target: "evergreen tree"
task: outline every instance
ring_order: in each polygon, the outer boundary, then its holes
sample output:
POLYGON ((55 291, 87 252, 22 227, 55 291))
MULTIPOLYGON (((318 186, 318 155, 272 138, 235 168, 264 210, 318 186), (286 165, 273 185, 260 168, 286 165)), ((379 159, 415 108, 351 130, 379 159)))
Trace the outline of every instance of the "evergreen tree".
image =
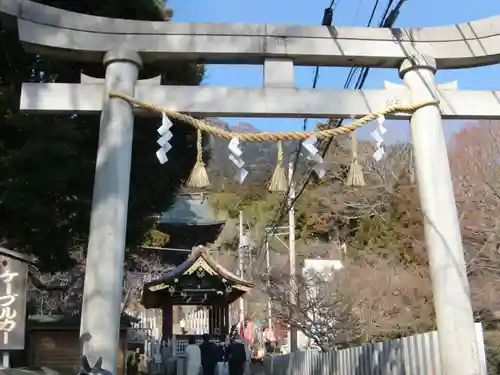
POLYGON ((387 203, 377 214, 363 217, 353 239, 352 245, 359 251, 372 251, 383 257, 393 259, 405 265, 417 264, 422 265, 427 264, 427 257, 425 253, 423 221, 416 184, 412 183, 408 171, 404 170, 400 175, 392 191, 388 192, 387 203))
MULTIPOLYGON (((26 115, 18 111, 21 86, 22 82, 55 82, 78 83, 82 72, 96 78, 105 75, 102 64, 61 61, 49 56, 40 56, 26 53, 18 40, 17 30, 0 24, 0 140, 0 243, 9 248, 36 255, 42 268, 48 271, 59 270, 71 266, 69 251, 85 247, 87 242, 99 128, 99 115, 58 115, 46 114, 26 115)), ((139 243, 153 226, 151 215, 167 208, 181 185, 186 179, 195 160, 195 132, 187 124, 174 123, 173 149, 169 153, 169 163, 160 166, 155 156, 157 134, 156 129, 160 122, 160 117, 136 117, 133 150, 128 220, 127 242, 130 247, 139 243)), ((44 0, 40 3, 82 13, 117 18, 154 21, 168 21, 172 12, 164 8, 163 3, 156 0, 97 1, 93 0, 79 1, 44 0)), ((148 65, 141 70, 141 78, 162 75, 162 83, 198 85, 203 75, 203 67, 195 64, 168 63, 160 66, 148 65)))

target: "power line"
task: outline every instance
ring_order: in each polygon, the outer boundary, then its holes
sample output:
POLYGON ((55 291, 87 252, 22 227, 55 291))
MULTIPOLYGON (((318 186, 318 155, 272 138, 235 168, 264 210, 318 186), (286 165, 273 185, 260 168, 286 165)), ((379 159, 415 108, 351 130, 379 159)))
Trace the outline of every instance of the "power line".
MULTIPOLYGON (((277 227, 283 218, 303 193, 312 180, 313 172, 310 172, 302 187, 298 192, 292 202, 288 204, 291 183, 288 184, 288 188, 283 200, 271 225, 271 232, 277 227)), ((395 7, 391 10, 394 0, 389 0, 378 26, 380 28, 389 28, 393 26, 399 14, 401 7, 406 0, 399 0, 395 7)), ((364 68, 352 67, 344 85, 344 89, 348 89, 357 71, 361 72, 355 84, 355 89, 361 89, 366 81, 370 68, 364 68)), ((379 0, 376 0, 371 12, 367 27, 371 26, 379 4, 379 0)), ((328 122, 328 127, 338 127, 342 125, 343 119, 337 120, 331 118, 328 122)), ((333 142, 333 138, 329 138, 324 148, 321 156, 324 158, 333 142)), ((316 87, 319 76, 319 67, 316 67, 313 83, 313 89, 316 87)), ((294 171, 296 170, 300 154, 301 142, 298 147, 294 164, 294 171)), ((257 248, 257 256, 259 255, 268 235, 266 231, 261 244, 257 248)), ((331 1, 330 7, 325 10, 325 16, 328 9, 332 10, 334 0, 331 1)), ((307 128, 307 119, 305 119, 303 129, 307 128)), ((290 181, 294 176, 289 176, 290 181)))
MULTIPOLYGON (((394 0, 390 0, 384 12, 384 16, 380 22, 378 27, 389 28, 393 26, 399 13, 401 7, 406 0, 400 0, 394 9, 390 10, 394 0)), ((366 81, 370 68, 361 68, 360 75, 355 85, 355 89, 361 89, 366 81)), ((312 179, 313 172, 311 172, 301 189, 297 194, 295 200, 297 200, 305 190, 312 179)), ((351 68, 346 84, 344 85, 344 89, 348 88, 354 75, 353 71, 360 68, 351 68)), ((334 138, 329 138, 322 154, 323 159, 330 148, 334 138)), ((372 11, 368 25, 371 26, 371 22, 373 19, 379 0, 377 0, 372 11)), ((336 127, 341 126, 343 122, 342 118, 333 126, 336 127)))
MULTIPOLYGON (((380 22, 378 27, 393 27, 402 5, 407 0, 400 0, 394 9, 390 12, 390 8, 395 0, 390 0, 384 12, 384 16, 380 22)), ((354 88, 358 90, 362 88, 368 75, 370 68, 361 68, 360 74, 354 88)), ((311 171, 306 181, 295 198, 296 201, 299 198, 311 181, 313 173, 311 171)), ((354 76, 355 70, 360 68, 351 68, 344 89, 346 89, 350 86, 350 82, 354 76)), ((322 153, 322 157, 324 157, 333 143, 333 138, 329 138, 325 148, 322 153)), ((370 26, 374 16, 379 0, 376 1, 368 22, 368 26, 370 26)), ((337 127, 343 124, 343 119, 341 119, 333 126, 337 127)))
MULTIPOLYGON (((282 212, 287 202, 290 189, 290 184, 281 205, 277 212, 277 215, 273 221, 273 226, 276 226, 286 214, 288 212, 282 212)), ((344 89, 347 89, 349 87, 357 68, 351 68, 346 81, 344 85, 344 89)), ((310 182, 312 178, 312 173, 310 173, 304 185, 296 196, 295 200, 297 200, 310 182)), ((367 26, 371 26, 372 21, 380 0, 376 0, 371 15, 367 24, 367 26)), ((294 164, 294 171, 296 171, 299 158, 300 154, 301 143, 299 143, 294 164)), ((316 67, 315 72, 313 83, 313 89, 316 88, 317 82, 319 78, 319 67, 316 67)), ((334 138, 330 138, 324 151, 321 157, 324 157, 334 138)), ((307 119, 304 120, 303 130, 306 130, 307 124, 307 119)), ((336 126, 331 119, 328 125, 331 126, 331 125, 336 126)), ((334 1, 331 1, 330 8, 333 6, 334 1)), ((339 126, 342 122, 342 118, 339 122, 339 126)), ((288 178, 292 179, 293 175, 288 178)), ((325 8, 325 14, 327 11, 325 8)))
MULTIPOLYGON (((273 232, 290 209, 295 203, 298 198, 294 197, 289 206, 289 197, 293 179, 296 172, 300 156, 300 150, 302 146, 302 142, 299 142, 295 154, 295 159, 293 165, 293 175, 288 176, 289 180, 288 186, 280 206, 277 211, 275 216, 271 223, 272 231, 273 232)), ((327 27, 331 26, 333 15, 333 8, 336 0, 331 0, 329 7, 325 9, 322 21, 322 25, 327 27)), ((315 71, 313 79, 312 88, 315 89, 317 85, 319 78, 320 66, 315 67, 315 71)), ((256 258, 261 253, 263 244, 267 241, 268 232, 266 231, 260 244, 257 248, 256 258)), ((306 131, 308 119, 306 117, 303 122, 303 131, 306 131)), ((300 195, 303 192, 304 188, 300 191, 300 195)), ((308 176, 310 180, 312 175, 308 176)), ((377 0, 377 5, 379 0, 377 0)))
MULTIPOLYGON (((288 197, 290 193, 291 184, 289 183, 283 199, 281 204, 277 211, 276 215, 272 222, 273 229, 275 229, 278 223, 289 210, 285 211, 288 201, 288 197)), ((333 8, 336 0, 331 0, 329 6, 325 9, 322 21, 322 25, 325 26, 330 27, 333 20, 333 8)), ((300 141, 295 152, 295 159, 293 165, 293 175, 289 177, 290 182, 293 178, 298 165, 300 154, 300 150, 302 146, 302 142, 300 141)), ((320 67, 316 65, 313 78, 312 89, 316 89, 319 78, 320 67)), ((266 240, 267 233, 263 238, 262 242, 258 248, 257 257, 261 250, 261 249, 266 240)), ((307 130, 308 119, 306 117, 303 122, 303 131, 307 130)))
POLYGON ((360 0, 358 4, 358 6, 356 10, 356 12, 352 23, 354 26, 356 21, 363 4, 364 0, 360 0))

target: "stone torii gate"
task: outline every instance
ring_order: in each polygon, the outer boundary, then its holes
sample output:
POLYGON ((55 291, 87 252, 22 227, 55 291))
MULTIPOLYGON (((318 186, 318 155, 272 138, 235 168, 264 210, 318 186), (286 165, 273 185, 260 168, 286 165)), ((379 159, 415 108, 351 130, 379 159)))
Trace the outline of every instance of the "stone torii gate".
MULTIPOLYGON (((108 91, 120 92, 147 102, 162 104, 178 111, 202 116, 279 117, 341 117, 360 116, 396 104, 408 104, 438 99, 441 103, 416 110, 411 117, 411 131, 433 285, 442 365, 445 374, 463 375, 479 374, 473 318, 459 225, 441 119, 500 119, 500 91, 459 91, 452 85, 437 86, 434 77, 437 69, 464 68, 498 63, 500 59, 500 16, 453 26, 414 29, 387 29, 315 26, 307 27, 254 24, 176 23, 131 21, 82 15, 49 7, 27 0, 0 0, 0 12, 4 21, 18 28, 20 40, 27 51, 70 59, 103 63, 106 68, 105 81, 82 77, 82 83, 23 84, 20 109, 28 113, 102 113, 90 229, 81 330, 81 336, 87 338, 82 350, 93 360, 103 355, 103 366, 115 372, 118 352, 118 331, 128 200, 134 113, 146 114, 121 98, 109 98, 108 91), (228 64, 264 64, 263 88, 161 86, 157 80, 137 81, 138 72, 144 63, 173 59, 228 64), (308 90, 294 88, 294 65, 325 66, 362 66, 398 69, 404 85, 387 85, 384 90, 308 90)), ((410 118, 408 114, 398 113, 392 118, 410 118)))

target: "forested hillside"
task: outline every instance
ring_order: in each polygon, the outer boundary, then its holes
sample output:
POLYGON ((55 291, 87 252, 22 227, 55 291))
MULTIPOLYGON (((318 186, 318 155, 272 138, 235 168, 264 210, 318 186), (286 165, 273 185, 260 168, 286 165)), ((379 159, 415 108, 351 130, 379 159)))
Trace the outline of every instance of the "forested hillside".
MULTIPOLYGON (((252 293, 249 306, 252 314, 265 318, 267 292, 277 301, 274 314, 322 342, 324 346, 349 345, 430 330, 435 328, 431 288, 424 239, 423 223, 410 144, 386 145, 386 158, 379 162, 372 160, 373 145, 368 142, 359 142, 359 157, 366 183, 363 187, 347 187, 346 180, 351 161, 351 141, 346 137, 335 140, 326 157, 327 174, 323 180, 312 180, 297 202, 297 255, 299 268, 303 259, 317 257, 343 260, 347 270, 332 283, 324 286, 325 294, 318 300, 302 302, 301 308, 286 303, 289 297, 288 252, 283 244, 271 237, 272 290, 267 289, 263 272, 263 228, 272 223, 283 200, 282 194, 266 192, 265 184, 274 166, 265 157, 261 168, 268 168, 267 175, 241 186, 231 182, 231 174, 225 176, 224 190, 215 188, 211 199, 216 210, 227 212, 230 220, 219 242, 227 252, 224 259, 228 266, 234 267, 238 232, 235 224, 239 209, 243 210, 255 247, 248 258, 248 277, 253 277, 261 288, 252 293), (313 307, 322 311, 322 318, 312 322, 307 319, 313 307), (345 254, 338 247, 343 241, 347 245, 345 254)), ((475 314, 488 327, 496 326, 500 310, 498 304, 500 297, 498 242, 498 216, 500 177, 498 164, 499 156, 500 127, 494 122, 482 122, 467 126, 450 141, 449 153, 467 260, 475 314)), ((300 167, 296 176, 297 190, 301 189, 306 172, 300 167)), ((214 154, 210 168, 219 170, 225 161, 214 154)), ((256 160, 271 148, 262 150, 255 144, 256 160)), ((287 214, 280 224, 287 226, 287 214)), ((226 159, 225 148, 219 157, 226 159)), ((489 342, 497 336, 488 334, 489 342)), ((281 239, 286 243, 287 235, 281 239)))

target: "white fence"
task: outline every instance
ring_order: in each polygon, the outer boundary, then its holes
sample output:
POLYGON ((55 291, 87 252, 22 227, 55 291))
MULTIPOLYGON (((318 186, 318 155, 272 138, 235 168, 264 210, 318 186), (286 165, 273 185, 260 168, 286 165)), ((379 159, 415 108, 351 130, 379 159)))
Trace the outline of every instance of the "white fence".
MULTIPOLYGON (((266 358, 265 363, 265 375, 441 375, 441 368, 439 354, 437 331, 434 331, 393 340, 325 353, 310 351, 306 351, 266 358)), ((482 328, 481 324, 477 322, 476 327, 480 371, 480 375, 487 375, 487 370, 482 328)))
POLYGON ((151 309, 139 312, 133 312, 125 311, 130 315, 140 320, 139 321, 131 324, 131 326, 128 330, 128 343, 141 343, 147 340, 161 340, 162 336, 162 311, 159 309, 151 309))
POLYGON ((185 328, 188 334, 193 334, 197 335, 208 334, 209 332, 209 310, 201 308, 194 308, 190 310, 192 311, 188 311, 184 319, 185 323, 185 328))

